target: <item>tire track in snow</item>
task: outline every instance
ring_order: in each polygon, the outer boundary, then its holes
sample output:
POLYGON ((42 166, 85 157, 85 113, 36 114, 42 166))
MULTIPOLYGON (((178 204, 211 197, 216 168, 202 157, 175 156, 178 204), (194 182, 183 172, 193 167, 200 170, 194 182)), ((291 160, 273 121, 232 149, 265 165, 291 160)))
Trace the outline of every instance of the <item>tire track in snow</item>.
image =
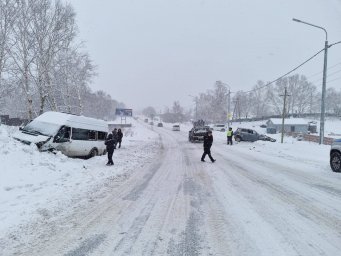
POLYGON ((219 165, 220 172, 224 174, 228 180, 232 180, 239 188, 238 190, 254 209, 256 213, 266 221, 269 225, 274 227, 279 234, 282 234, 283 239, 287 244, 286 248, 292 247, 298 254, 307 255, 329 255, 330 251, 336 253, 340 248, 336 246, 340 240, 340 217, 330 215, 329 212, 322 208, 316 207, 312 204, 311 200, 308 200, 301 195, 285 187, 274 179, 272 181, 270 176, 266 176, 256 168, 251 168, 246 159, 243 163, 236 162, 233 158, 229 158, 224 165, 219 165), (259 194, 261 189, 263 195, 267 197, 263 199, 252 193, 252 189, 259 194), (242 165, 248 165, 247 169, 242 165), (310 243, 309 238, 314 241, 310 243), (329 239, 327 239, 320 236, 325 236, 329 239), (302 235, 307 231, 307 235, 302 235), (284 211, 280 212, 281 207, 284 211), (290 222, 295 221, 295 224, 290 222))

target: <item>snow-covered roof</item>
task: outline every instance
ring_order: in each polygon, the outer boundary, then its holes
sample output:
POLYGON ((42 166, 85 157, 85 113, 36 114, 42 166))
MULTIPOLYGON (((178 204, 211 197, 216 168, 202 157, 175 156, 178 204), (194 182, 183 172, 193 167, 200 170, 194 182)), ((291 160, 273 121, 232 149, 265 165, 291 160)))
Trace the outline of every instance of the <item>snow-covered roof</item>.
POLYGON ((65 125, 77 128, 100 130, 101 131, 108 131, 108 125, 106 121, 98 119, 82 116, 50 111, 51 112, 46 112, 39 116, 34 120, 42 122, 61 125, 65 125))
MULTIPOLYGON (((284 122, 285 124, 290 125, 308 125, 308 123, 305 119, 301 118, 286 118, 284 122)), ((272 118, 268 120, 274 123, 272 124, 278 125, 282 124, 282 119, 280 118, 272 118)))

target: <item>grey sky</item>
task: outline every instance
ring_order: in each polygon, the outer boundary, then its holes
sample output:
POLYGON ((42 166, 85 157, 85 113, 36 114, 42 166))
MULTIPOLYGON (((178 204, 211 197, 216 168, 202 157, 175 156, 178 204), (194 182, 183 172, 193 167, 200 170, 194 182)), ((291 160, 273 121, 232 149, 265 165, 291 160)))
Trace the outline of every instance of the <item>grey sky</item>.
MULTIPOLYGON (((128 107, 140 109, 149 105, 155 106, 158 110, 163 110, 164 106, 171 106, 174 100, 178 100, 185 108, 193 105, 192 100, 188 95, 196 95, 211 88, 217 79, 230 85, 233 91, 251 89, 258 79, 268 81, 276 78, 300 63, 324 47, 324 31, 291 21, 293 17, 325 27, 328 31, 330 43, 341 40, 341 0, 120 0, 68 0, 75 8, 81 39, 86 41, 86 47, 98 68, 98 74, 91 88, 105 90, 115 99, 125 102, 128 107)), ((322 74, 311 76, 321 71, 323 66, 323 53, 317 58, 296 72, 307 75, 310 80, 320 87, 322 74)), ((341 77, 341 63, 341 43, 329 49, 329 67, 338 64, 328 72, 337 72, 329 78, 330 81, 341 77)), ((341 78, 328 85, 341 89, 341 78)))

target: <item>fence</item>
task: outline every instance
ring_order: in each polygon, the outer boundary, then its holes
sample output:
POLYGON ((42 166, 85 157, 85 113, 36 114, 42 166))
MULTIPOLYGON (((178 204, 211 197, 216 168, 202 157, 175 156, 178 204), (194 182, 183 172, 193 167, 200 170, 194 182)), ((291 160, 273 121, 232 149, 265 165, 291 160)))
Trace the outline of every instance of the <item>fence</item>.
POLYGON ((10 118, 10 116, 8 115, 0 115, 0 124, 4 124, 10 126, 20 126, 27 123, 28 121, 27 119, 15 118, 10 118))
MULTIPOLYGON (((319 143, 320 136, 316 135, 308 134, 303 134, 303 140, 306 141, 312 142, 319 143)), ((329 137, 324 137, 323 145, 331 145, 333 143, 334 139, 329 137)), ((301 133, 290 132, 288 133, 286 133, 286 135, 291 136, 295 138, 301 133)))

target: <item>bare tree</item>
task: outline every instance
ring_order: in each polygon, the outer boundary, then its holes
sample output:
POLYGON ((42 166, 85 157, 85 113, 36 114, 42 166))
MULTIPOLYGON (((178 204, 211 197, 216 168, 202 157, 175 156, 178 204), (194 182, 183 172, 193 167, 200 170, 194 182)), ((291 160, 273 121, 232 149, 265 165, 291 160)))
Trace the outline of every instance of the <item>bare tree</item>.
POLYGON ((8 71, 8 65, 9 53, 11 49, 10 39, 12 32, 13 28, 13 24, 15 21, 17 16, 16 5, 15 0, 0 0, 0 102, 6 94, 7 94, 11 84, 6 81, 9 75, 4 73, 8 71))
POLYGON ((34 45, 35 43, 32 36, 32 25, 31 7, 27 1, 28 0, 18 0, 17 5, 18 17, 13 25, 13 38, 12 36, 13 47, 10 52, 11 58, 11 62, 13 63, 11 71, 14 77, 17 84, 22 91, 26 100, 28 112, 27 115, 30 120, 36 114, 33 107, 33 97, 35 92, 33 87, 32 82, 31 68, 35 57, 34 54, 34 45))
POLYGON ((71 6, 67 4, 63 5, 60 1, 56 1, 52 4, 51 0, 31 0, 32 8, 32 15, 33 23, 32 32, 35 42, 35 70, 37 74, 35 77, 35 81, 40 97, 40 106, 39 113, 43 113, 45 105, 47 102, 52 110, 58 110, 56 99, 53 96, 53 91, 51 78, 52 66, 53 61, 58 52, 68 47, 70 43, 74 38, 76 34, 75 18, 75 14, 71 6))
POLYGON ((255 86, 254 87, 252 92, 251 93, 251 97, 250 99, 253 105, 253 109, 252 113, 257 117, 260 117, 268 115, 271 110, 268 104, 268 100, 264 86, 265 84, 264 82, 259 80, 255 86))
POLYGON ((87 53, 79 53, 77 48, 71 48, 71 47, 63 51, 59 52, 56 59, 53 64, 52 75, 51 77, 53 90, 53 96, 56 100, 60 108, 70 113, 78 113, 82 114, 84 107, 83 103, 84 91, 86 91, 87 87, 91 82, 92 77, 96 75, 94 66, 87 53))

